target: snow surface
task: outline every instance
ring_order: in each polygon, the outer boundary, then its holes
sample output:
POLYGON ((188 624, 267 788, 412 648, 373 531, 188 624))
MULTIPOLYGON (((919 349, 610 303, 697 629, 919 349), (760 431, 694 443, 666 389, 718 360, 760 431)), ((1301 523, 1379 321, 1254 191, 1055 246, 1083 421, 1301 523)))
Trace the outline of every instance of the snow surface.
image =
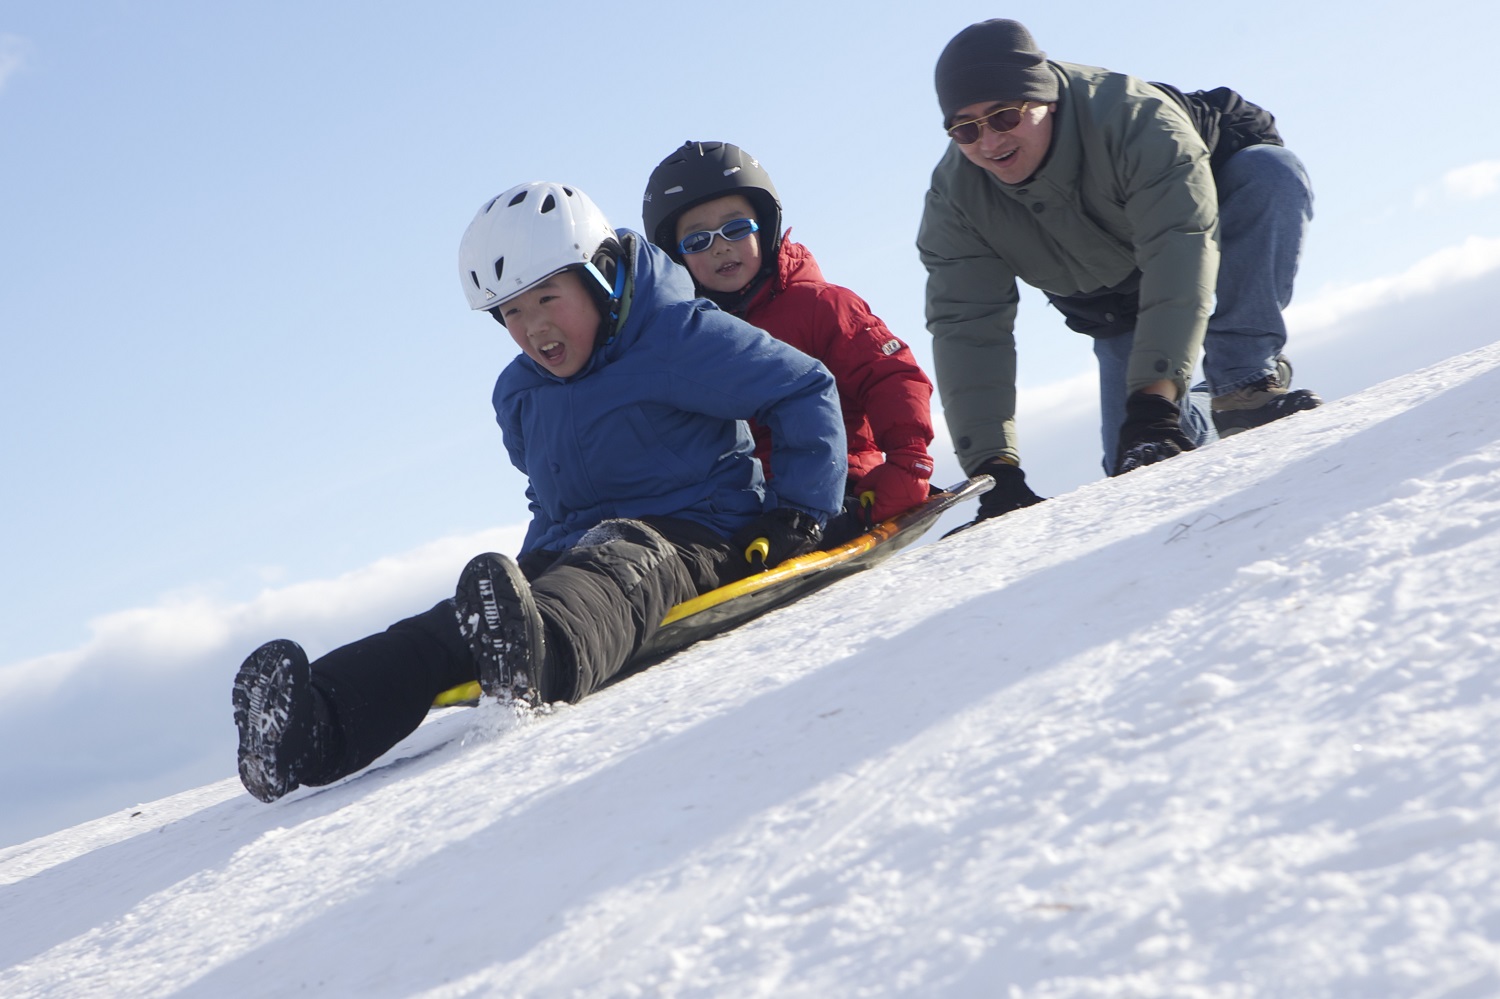
POLYGON ((441 712, 368 772, 264 806, 228 780, 0 851, 0 995, 17 996, 476 996, 1448 997, 1500 996, 1500 387, 1500 343, 1117 481, 1104 481, 899 557, 550 716, 516 724, 496 706, 441 712))

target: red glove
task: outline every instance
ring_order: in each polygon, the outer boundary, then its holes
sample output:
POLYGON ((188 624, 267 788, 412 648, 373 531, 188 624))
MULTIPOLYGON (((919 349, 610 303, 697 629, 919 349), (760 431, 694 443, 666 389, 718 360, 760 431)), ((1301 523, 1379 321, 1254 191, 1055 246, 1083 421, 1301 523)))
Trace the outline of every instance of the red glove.
POLYGON ((880 522, 905 511, 926 500, 929 494, 929 481, 934 469, 932 460, 922 445, 914 445, 887 453, 885 462, 870 471, 858 484, 857 492, 862 498, 868 493, 874 493, 872 514, 874 522, 880 522))

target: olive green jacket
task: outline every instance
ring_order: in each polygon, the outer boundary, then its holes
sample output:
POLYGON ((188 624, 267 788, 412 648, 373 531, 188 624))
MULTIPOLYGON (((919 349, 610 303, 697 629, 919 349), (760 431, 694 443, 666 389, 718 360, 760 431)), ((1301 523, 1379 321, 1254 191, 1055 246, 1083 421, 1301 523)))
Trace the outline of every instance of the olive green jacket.
POLYGON ((916 243, 928 272, 925 312, 933 343, 936 380, 959 461, 970 472, 994 456, 1020 464, 1015 428, 1016 360, 1014 328, 1021 281, 1058 296, 1087 295, 1139 280, 1139 310, 1127 373, 1127 393, 1162 379, 1173 380, 1183 395, 1202 346, 1218 271, 1217 194, 1206 147, 1182 106, 1144 80, 1093 67, 1050 62, 1060 84, 1051 148, 1039 170, 1023 184, 1009 185, 969 162, 954 142, 934 170, 916 243))

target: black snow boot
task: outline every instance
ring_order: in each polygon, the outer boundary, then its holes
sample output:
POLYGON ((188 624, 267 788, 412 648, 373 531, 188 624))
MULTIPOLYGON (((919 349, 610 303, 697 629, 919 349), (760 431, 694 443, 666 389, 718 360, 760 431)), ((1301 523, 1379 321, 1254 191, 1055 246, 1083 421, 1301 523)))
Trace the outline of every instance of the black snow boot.
POLYGON ((312 684, 309 663, 304 651, 296 642, 280 639, 263 644, 244 661, 234 680, 232 696, 234 720, 238 730, 238 771, 244 787, 256 798, 270 803, 305 783, 315 782, 322 763, 329 725, 327 708, 312 684))
POLYGON ((483 693, 501 700, 513 699, 534 706, 544 702, 547 652, 544 625, 528 582, 515 561, 493 552, 473 557, 462 573, 456 589, 455 600, 459 629, 474 658, 483 693))

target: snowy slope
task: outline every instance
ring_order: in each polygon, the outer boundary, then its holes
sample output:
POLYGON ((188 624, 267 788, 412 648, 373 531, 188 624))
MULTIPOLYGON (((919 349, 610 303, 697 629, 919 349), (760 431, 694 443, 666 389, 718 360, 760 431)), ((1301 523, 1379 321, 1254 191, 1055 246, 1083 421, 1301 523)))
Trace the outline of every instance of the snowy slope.
POLYGON ((0 851, 0 994, 7 996, 503 995, 509 996, 1491 997, 1500 986, 1500 344, 1117 481, 1101 482, 896 559, 546 718, 515 726, 494 708, 441 713, 370 772, 265 807, 228 781, 0 851))

